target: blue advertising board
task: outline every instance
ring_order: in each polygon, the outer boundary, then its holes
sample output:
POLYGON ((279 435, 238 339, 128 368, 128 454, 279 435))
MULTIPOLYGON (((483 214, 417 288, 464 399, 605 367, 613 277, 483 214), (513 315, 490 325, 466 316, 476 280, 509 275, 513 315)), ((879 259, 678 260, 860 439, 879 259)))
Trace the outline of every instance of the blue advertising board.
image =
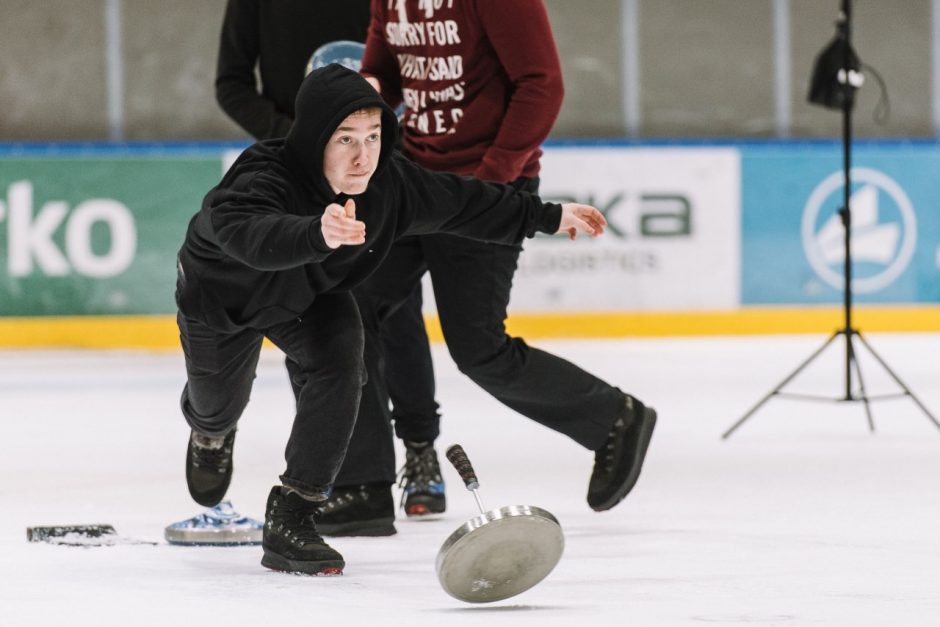
MULTIPOLYGON (((845 232, 840 211, 844 204, 843 148, 840 142, 818 143, 774 143, 740 146, 742 160, 741 251, 741 301, 742 305, 773 304, 828 304, 841 302, 844 292, 845 232)), ((849 204, 851 219, 852 290, 856 303, 940 303, 940 147, 934 143, 883 142, 855 143, 851 152, 851 192, 849 204)))

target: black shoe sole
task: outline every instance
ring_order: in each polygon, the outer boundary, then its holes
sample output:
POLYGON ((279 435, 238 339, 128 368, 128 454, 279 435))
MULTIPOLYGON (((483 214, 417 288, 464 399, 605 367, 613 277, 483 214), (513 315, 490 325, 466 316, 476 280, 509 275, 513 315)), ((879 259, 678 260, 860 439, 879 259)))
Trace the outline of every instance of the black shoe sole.
POLYGON ((657 414, 653 408, 644 407, 644 413, 638 426, 640 430, 638 435, 634 469, 614 493, 605 501, 599 504, 591 506, 594 511, 605 511, 612 508, 625 498, 637 483, 656 422, 657 414))
POLYGON ((405 512, 407 520, 436 520, 442 517, 445 511, 438 511, 428 510, 424 511, 412 509, 411 511, 406 510, 405 512))
POLYGON ((342 575, 345 564, 345 560, 291 560, 265 549, 261 562, 262 566, 277 571, 291 573, 297 573, 313 575, 331 576, 342 575))
POLYGON ((360 520, 333 524, 321 522, 317 522, 317 530, 322 536, 341 537, 350 537, 359 536, 374 537, 395 535, 397 531, 394 525, 394 517, 367 520, 360 520))
POLYGON ((222 482, 208 490, 200 490, 195 487, 193 479, 190 472, 189 459, 187 459, 187 468, 186 477, 188 490, 192 499, 198 504, 204 507, 209 508, 214 507, 223 501, 231 482, 232 475, 231 471, 223 478, 222 482))
POLYGON ((207 508, 213 508, 223 501, 229 485, 228 482, 221 491, 221 495, 214 493, 208 496, 200 493, 194 492, 191 488, 190 491, 191 498, 198 504, 207 508))

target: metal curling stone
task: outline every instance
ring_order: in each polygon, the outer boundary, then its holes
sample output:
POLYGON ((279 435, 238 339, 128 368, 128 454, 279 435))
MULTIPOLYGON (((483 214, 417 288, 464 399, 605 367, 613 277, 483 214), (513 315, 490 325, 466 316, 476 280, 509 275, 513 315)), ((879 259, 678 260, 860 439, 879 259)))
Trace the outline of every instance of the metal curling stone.
POLYGON ((561 527, 552 514, 538 507, 519 505, 488 511, 469 520, 455 531, 443 544, 436 559, 436 571, 443 589, 452 596, 465 602, 482 603, 498 601, 520 594, 542 581, 559 562, 564 548, 564 539, 561 527))
POLYGON ((498 601, 514 596, 535 586, 549 574, 560 560, 564 547, 564 538, 560 524, 552 514, 538 507, 522 505, 508 506, 495 510, 486 511, 478 492, 479 483, 465 452, 458 444, 447 450, 447 457, 453 464, 475 498, 481 514, 469 520, 451 534, 441 546, 436 559, 436 571, 440 584, 447 593, 460 600, 473 603, 482 603, 498 601))

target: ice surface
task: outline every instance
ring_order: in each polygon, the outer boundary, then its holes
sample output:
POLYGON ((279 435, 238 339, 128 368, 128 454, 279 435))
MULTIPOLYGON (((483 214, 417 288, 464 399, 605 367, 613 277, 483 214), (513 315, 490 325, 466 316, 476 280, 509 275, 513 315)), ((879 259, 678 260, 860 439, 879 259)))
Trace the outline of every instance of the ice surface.
MULTIPOLYGON (((593 513, 584 500, 593 455, 566 439, 503 408, 457 372, 442 346, 434 348, 444 420, 440 448, 460 442, 475 466, 486 506, 536 505, 556 515, 565 532, 566 550, 557 568, 535 588, 499 603, 473 606, 449 597, 439 586, 433 566, 439 546, 456 528, 478 513, 474 499, 448 464, 448 512, 435 522, 398 521, 396 537, 332 539, 348 563, 343 577, 317 578, 274 573, 261 567, 259 547, 179 547, 162 541, 163 526, 200 512, 186 492, 183 466, 188 430, 176 407, 184 373, 179 353, 0 351, 0 625, 382 625, 510 626, 759 624, 764 625, 940 625, 940 431, 909 398, 874 402, 875 434, 869 433, 862 404, 773 399, 726 441, 720 435, 826 339, 813 336, 534 342, 582 365, 656 407, 660 417, 643 475, 632 494, 610 513, 593 513), (27 543, 28 526, 109 522, 124 536, 160 543, 86 548, 27 543)), ((266 494, 281 470, 293 402, 279 353, 264 353, 251 403, 240 424, 230 498, 242 513, 261 518, 266 494)), ((940 335, 880 334, 865 337, 934 414, 940 416, 940 335)), ((844 397, 844 347, 838 341, 786 389, 844 397)), ((883 370, 862 350, 862 371, 871 396, 899 391, 883 370)))

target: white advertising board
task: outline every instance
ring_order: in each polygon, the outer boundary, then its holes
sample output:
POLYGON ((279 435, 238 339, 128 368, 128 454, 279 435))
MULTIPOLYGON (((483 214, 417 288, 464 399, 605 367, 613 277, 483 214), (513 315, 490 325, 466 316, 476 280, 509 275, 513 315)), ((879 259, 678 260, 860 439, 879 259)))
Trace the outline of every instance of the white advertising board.
POLYGON ((522 313, 708 309, 736 309, 740 302, 740 156, 735 148, 610 147, 582 148, 548 148, 542 161, 541 196, 548 200, 585 202, 601 208, 610 224, 606 233, 596 239, 579 237, 574 243, 564 236, 542 236, 526 241, 512 291, 511 311, 522 313))

